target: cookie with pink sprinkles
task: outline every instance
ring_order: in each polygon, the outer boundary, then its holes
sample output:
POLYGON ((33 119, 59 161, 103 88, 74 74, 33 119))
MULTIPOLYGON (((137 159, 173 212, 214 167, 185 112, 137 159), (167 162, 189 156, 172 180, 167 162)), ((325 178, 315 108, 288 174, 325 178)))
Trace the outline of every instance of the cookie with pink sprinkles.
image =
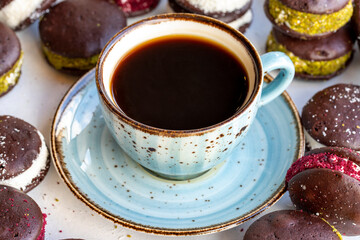
POLYGON ((203 15, 217 19, 226 23, 232 27, 244 33, 250 25, 252 21, 253 15, 251 9, 252 0, 169 0, 169 5, 171 9, 175 12, 182 13, 191 13, 203 15))
POLYGON ((12 239, 43 240, 45 236, 46 214, 43 214, 40 208, 36 202, 29 196, 23 192, 9 186, 0 185, 0 239, 12 239))
POLYGON ((345 148, 335 147, 324 147, 307 152, 306 155, 294 162, 287 172, 286 179, 286 183, 289 193, 290 199, 297 208, 314 214, 324 219, 336 228, 341 234, 349 236, 360 235, 360 154, 353 150, 345 148))
POLYGON ((145 14, 150 11, 157 7, 158 3, 159 5, 159 0, 115 0, 116 3, 120 6, 127 17, 133 17, 145 14))

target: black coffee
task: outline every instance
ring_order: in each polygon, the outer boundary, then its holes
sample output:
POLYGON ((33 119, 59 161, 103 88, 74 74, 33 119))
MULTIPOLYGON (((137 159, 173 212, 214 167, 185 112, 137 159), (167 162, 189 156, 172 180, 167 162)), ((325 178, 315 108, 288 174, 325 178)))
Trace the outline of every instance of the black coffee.
POLYGON ((248 91, 248 76, 243 64, 230 52, 220 45, 204 39, 185 36, 173 36, 153 40, 138 46, 119 62, 114 72, 111 82, 111 89, 115 102, 130 118, 147 125, 164 129, 177 130, 187 130, 207 127, 219 123, 232 116, 243 103, 248 91))

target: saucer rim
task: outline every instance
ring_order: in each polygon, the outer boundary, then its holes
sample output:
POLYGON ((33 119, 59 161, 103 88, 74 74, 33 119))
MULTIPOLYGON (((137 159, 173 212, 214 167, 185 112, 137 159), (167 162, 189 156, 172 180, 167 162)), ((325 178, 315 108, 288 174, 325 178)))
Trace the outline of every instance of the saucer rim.
MULTIPOLYGON (((65 110, 74 97, 92 82, 91 75, 95 75, 95 69, 92 69, 85 74, 77 81, 72 85, 61 100, 57 108, 52 122, 50 144, 51 154, 56 171, 74 195, 81 201, 91 209, 100 215, 114 222, 130 229, 142 232, 166 236, 183 236, 202 235, 214 233, 229 229, 239 225, 255 217, 273 205, 283 196, 286 191, 285 186, 285 179, 279 186, 274 195, 269 197, 262 205, 241 217, 230 220, 226 222, 208 226, 195 228, 178 229, 168 228, 163 228, 148 226, 133 222, 130 220, 115 216, 95 203, 80 190, 73 181, 64 161, 65 157, 60 147, 58 137, 56 134, 57 127, 65 110)), ((294 103, 286 91, 284 91, 281 95, 287 104, 294 117, 296 125, 297 144, 296 155, 292 162, 294 162, 304 154, 305 144, 303 128, 302 127, 299 113, 294 103)), ((268 74, 263 77, 266 82, 272 81, 273 77, 268 74)))

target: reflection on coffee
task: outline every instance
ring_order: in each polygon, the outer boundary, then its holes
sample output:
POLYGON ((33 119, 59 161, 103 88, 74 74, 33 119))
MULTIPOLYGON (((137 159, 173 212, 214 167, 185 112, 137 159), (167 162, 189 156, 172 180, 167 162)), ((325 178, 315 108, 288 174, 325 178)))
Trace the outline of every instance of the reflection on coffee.
POLYGON ((192 36, 178 36, 162 37, 143 43, 130 51, 127 55, 120 60, 113 74, 110 85, 114 100, 127 116, 141 123, 158 128, 173 130, 187 130, 203 128, 219 123, 234 115, 238 108, 242 106, 248 93, 248 75, 243 65, 230 51, 218 44, 205 39, 192 36))

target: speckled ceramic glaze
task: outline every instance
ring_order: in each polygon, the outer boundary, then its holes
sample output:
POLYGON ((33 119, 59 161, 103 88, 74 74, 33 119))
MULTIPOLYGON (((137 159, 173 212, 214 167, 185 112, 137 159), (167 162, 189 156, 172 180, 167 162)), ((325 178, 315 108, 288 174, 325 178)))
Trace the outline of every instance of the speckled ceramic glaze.
POLYGON ((101 107, 106 124, 121 148, 134 160, 146 168, 167 179, 177 179, 181 180, 188 179, 198 176, 225 160, 240 143, 247 132, 255 117, 258 108, 281 94, 290 83, 294 75, 294 68, 292 62, 284 53, 268 53, 260 57, 253 46, 241 33, 221 22, 213 19, 197 15, 183 14, 169 14, 156 16, 136 23, 118 33, 107 45, 101 54, 96 71, 96 78, 100 99, 101 107), (210 39, 221 44, 233 52, 235 56, 241 60, 249 76, 249 90, 244 103, 234 115, 228 119, 215 125, 200 129, 179 131, 159 129, 138 122, 130 118, 116 105, 111 94, 110 81, 113 73, 120 59, 136 46, 142 43, 158 37, 170 35, 190 35, 210 39), (282 69, 273 82, 263 89, 263 73, 276 69, 282 69))
POLYGON ((71 88, 60 104, 54 119, 51 137, 51 151, 57 171, 74 194, 96 212, 115 222, 136 230, 152 233, 168 235, 189 235, 209 233, 224 230, 242 223, 253 217, 276 202, 285 191, 284 181, 287 170, 293 162, 302 155, 304 146, 303 135, 297 111, 291 100, 286 93, 259 109, 253 124, 249 127, 248 132, 241 143, 224 162, 197 178, 183 181, 165 180, 151 174, 134 161, 119 147, 106 125, 101 111, 95 83, 95 72, 91 71, 71 88))

